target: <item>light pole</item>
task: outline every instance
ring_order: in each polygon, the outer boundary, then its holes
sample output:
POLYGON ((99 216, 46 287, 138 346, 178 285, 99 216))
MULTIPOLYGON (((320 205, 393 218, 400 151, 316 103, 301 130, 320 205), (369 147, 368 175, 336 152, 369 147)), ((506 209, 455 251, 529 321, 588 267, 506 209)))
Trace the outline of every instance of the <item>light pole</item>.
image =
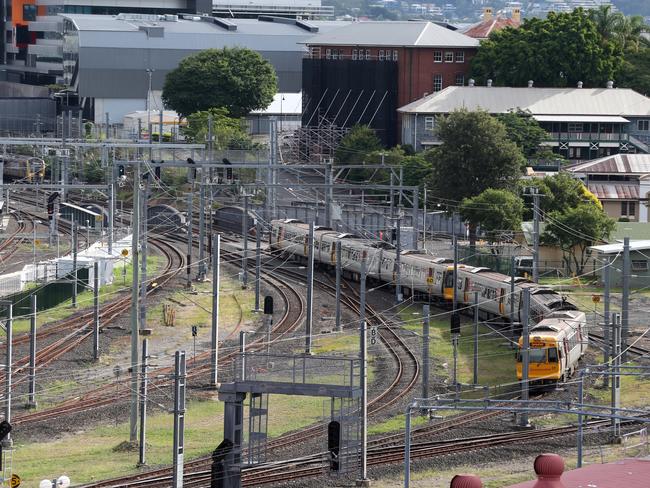
POLYGON ((36 279, 36 226, 41 223, 41 220, 33 220, 33 256, 34 276, 35 281, 36 279))
POLYGON ((87 218, 86 222, 87 238, 87 243, 86 248, 88 249, 90 246, 90 222, 87 218))
POLYGON ((146 71, 148 75, 148 87, 146 104, 147 116, 147 127, 149 142, 151 142, 151 106, 150 102, 152 85, 152 75, 155 70, 148 68, 146 71))

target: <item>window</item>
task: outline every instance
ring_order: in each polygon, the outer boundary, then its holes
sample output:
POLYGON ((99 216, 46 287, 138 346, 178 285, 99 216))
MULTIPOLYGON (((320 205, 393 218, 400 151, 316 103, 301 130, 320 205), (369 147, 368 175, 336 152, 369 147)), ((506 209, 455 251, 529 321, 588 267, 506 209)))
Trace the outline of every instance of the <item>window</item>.
POLYGON ((24 6, 23 4, 23 20, 26 21, 35 21, 36 19, 37 11, 37 7, 38 6, 34 5, 25 4, 24 6))
POLYGON ((398 52, 397 50, 393 50, 393 61, 398 61, 398 52))
POLYGON ((358 51, 357 49, 353 49, 352 52, 352 60, 357 60, 358 58, 358 51))
POLYGON ((458 63, 464 63, 465 61, 465 55, 464 51, 459 51, 455 53, 455 62, 458 63))
POLYGON ((446 52, 445 53, 445 62, 453 62, 454 60, 454 53, 450 51, 446 52))
POLYGON ((326 59, 331 59, 332 51, 331 49, 326 49, 326 59))
POLYGON ((455 77, 455 85, 458 86, 464 86, 464 74, 462 73, 457 73, 455 77))
POLYGON ((553 347, 548 349, 548 362, 558 362, 558 359, 557 348, 553 347))
POLYGON ((529 348, 529 363, 543 363, 547 362, 546 355, 546 349, 540 348, 529 348))
POLYGON ((621 202, 621 215, 624 216, 635 216, 635 202, 634 202, 625 201, 621 202))
POLYGON ((434 61, 435 63, 439 63, 442 62, 442 51, 434 51, 433 55, 434 61))
POLYGON ((631 267, 632 271, 648 271, 648 261, 646 260, 632 260, 632 265, 631 267))
POLYGON ((434 129, 434 117, 432 116, 426 116, 424 120, 424 125, 425 131, 433 131, 434 129))
POLYGON ((637 130, 640 131, 646 131, 650 130, 650 121, 648 120, 638 120, 637 123, 637 130))
POLYGON ((333 49, 332 52, 332 59, 336 60, 337 58, 338 60, 338 55, 339 51, 337 49, 333 49))
POLYGON ((370 50, 365 50, 365 58, 366 60, 370 60, 371 59, 370 50))
POLYGON ((435 74, 433 78, 433 92, 437 92, 442 90, 443 82, 442 74, 435 74))
POLYGON ((583 132, 583 124, 581 123, 568 123, 568 132, 576 133, 579 132, 583 132))
POLYGON ((379 50, 379 61, 384 61, 385 57, 385 51, 383 50, 379 50))

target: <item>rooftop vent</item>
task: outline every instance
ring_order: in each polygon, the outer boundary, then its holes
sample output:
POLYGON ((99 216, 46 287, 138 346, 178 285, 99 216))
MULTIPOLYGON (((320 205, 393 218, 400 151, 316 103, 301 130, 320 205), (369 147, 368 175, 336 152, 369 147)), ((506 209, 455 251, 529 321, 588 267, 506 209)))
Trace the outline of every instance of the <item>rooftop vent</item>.
POLYGON ((610 80, 611 81, 607 81, 606 88, 610 89, 614 87, 614 82, 610 80))
POLYGON ((577 86, 577 88, 583 88, 583 83, 582 81, 578 81, 577 86))
POLYGON ((468 86, 470 87, 474 87, 475 85, 475 80, 470 78, 468 81, 468 86))
POLYGON ((528 88, 532 88, 534 86, 534 82, 533 80, 529 80, 528 83, 528 88))
POLYGON ((492 87, 493 80, 492 79, 488 79, 487 82, 487 87, 492 87))

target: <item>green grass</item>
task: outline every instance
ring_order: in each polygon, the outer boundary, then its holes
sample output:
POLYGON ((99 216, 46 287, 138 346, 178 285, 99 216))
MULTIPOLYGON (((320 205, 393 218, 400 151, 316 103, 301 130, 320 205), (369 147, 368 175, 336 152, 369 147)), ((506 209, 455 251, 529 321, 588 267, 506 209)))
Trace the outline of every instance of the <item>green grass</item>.
MULTIPOLYGON (((403 431, 405 426, 405 414, 400 414, 386 420, 369 426, 368 431, 368 435, 378 435, 387 434, 395 432, 403 431)), ((411 422, 412 428, 420 427, 428 423, 427 417, 423 416, 413 415, 411 422)))
MULTIPOLYGON (((73 485, 137 472, 137 453, 113 449, 128 438, 128 423, 110 423, 79 434, 71 435, 49 442, 17 443, 13 459, 13 471, 21 476, 24 486, 36 486, 41 479, 66 474, 71 478, 73 485)), ((209 454, 223 438, 223 403, 212 400, 198 401, 188 402, 185 426, 185 460, 209 454)), ((271 437, 308 425, 321 418, 324 398, 273 396, 268 400, 271 413, 268 424, 268 432, 271 437)), ((173 416, 167 412, 149 415, 147 425, 147 461, 150 466, 171 464, 173 416)))
MULTIPOLYGON (((93 303, 93 291, 79 285, 77 299, 78 308, 72 308, 72 299, 67 300, 48 310, 42 311, 37 314, 37 328, 49 323, 65 319, 85 308, 92 307, 93 303)), ((124 266, 118 262, 114 269, 113 273, 114 279, 112 284, 104 286, 100 288, 100 304, 114 300, 121 293, 129 292, 131 290, 132 276, 132 264, 126 265, 126 284, 124 284, 123 277, 123 272, 124 266)), ((155 276, 162 264, 162 258, 158 256, 148 256, 147 263, 149 276, 155 276)), ((25 318, 16 318, 13 323, 14 327, 14 333, 28 332, 30 327, 29 319, 25 318)))
MULTIPOLYGON (((487 327, 479 326, 479 360, 478 379, 480 385, 498 385, 512 383, 516 380, 514 353, 506 344, 506 339, 495 334, 486 335, 491 331, 487 327)), ((433 318, 430 323, 430 354, 435 373, 452 375, 453 361, 453 349, 449 325, 449 319, 447 315, 443 319, 433 318)), ((472 383, 473 377, 473 323, 469 318, 462 316, 461 335, 458 348, 458 381, 462 383, 472 383)), ((420 307, 409 306, 403 308, 400 312, 405 328, 422 334, 421 315, 412 313, 421 311, 420 307)))

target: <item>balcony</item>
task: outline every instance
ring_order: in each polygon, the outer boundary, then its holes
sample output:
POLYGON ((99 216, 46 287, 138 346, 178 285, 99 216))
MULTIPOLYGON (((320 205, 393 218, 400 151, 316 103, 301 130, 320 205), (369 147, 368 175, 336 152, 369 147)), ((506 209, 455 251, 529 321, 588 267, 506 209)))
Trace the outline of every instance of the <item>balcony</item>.
POLYGON ((552 132, 550 135, 550 140, 555 142, 558 141, 569 141, 592 142, 610 142, 629 141, 628 134, 624 133, 605 133, 583 132, 552 132))

